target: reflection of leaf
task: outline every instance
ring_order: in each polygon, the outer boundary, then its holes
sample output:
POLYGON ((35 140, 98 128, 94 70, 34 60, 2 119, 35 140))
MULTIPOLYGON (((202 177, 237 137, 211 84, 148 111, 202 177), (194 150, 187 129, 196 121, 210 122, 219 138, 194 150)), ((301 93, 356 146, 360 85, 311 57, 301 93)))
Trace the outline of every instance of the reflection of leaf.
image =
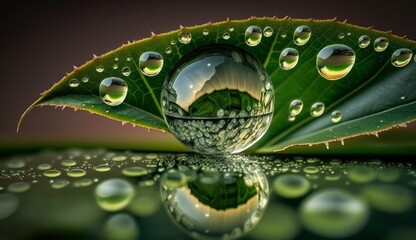
POLYGON ((392 54, 396 49, 407 48, 414 52, 416 46, 414 42, 383 32, 363 28, 330 20, 325 21, 294 20, 265 18, 226 22, 204 25, 175 31, 135 42, 124 46, 100 57, 94 59, 66 76, 49 90, 26 111, 22 118, 35 107, 45 105, 69 106, 78 109, 84 109, 117 120, 155 129, 168 130, 163 118, 159 101, 162 86, 165 78, 182 56, 195 49, 208 44, 230 44, 248 51, 262 62, 274 85, 275 91, 275 112, 270 128, 264 137, 252 148, 261 152, 268 152, 299 144, 306 144, 333 141, 370 132, 377 132, 407 122, 413 121, 416 117, 416 64, 413 60, 406 66, 401 68, 395 67, 390 63, 392 54), (348 75, 338 81, 329 81, 320 76, 316 69, 316 57, 319 51, 326 46, 337 43, 347 45, 354 50, 356 57, 354 66, 348 75), (99 83, 105 78, 112 76, 124 79, 128 86, 128 94, 124 102, 119 106, 111 107, 101 101, 98 91, 99 83), (148 51, 160 52, 164 60, 164 66, 159 74, 151 77, 140 73, 138 65, 141 54, 148 51), (246 44, 244 35, 246 28, 253 25, 261 27, 272 26, 273 34, 269 37, 263 36, 260 43, 252 48, 246 44), (290 70, 279 69, 279 55, 287 47, 295 48, 299 53, 299 60, 296 66, 290 70), (313 33, 308 42, 302 46, 295 45, 292 38, 293 31, 300 25, 308 25, 313 33), (288 106, 293 99, 301 99, 304 104, 304 109, 293 122, 288 121, 288 106), (323 102, 326 107, 323 115, 316 118, 310 117, 309 108, 316 102, 323 102), (374 40, 379 37, 385 37, 390 41, 387 50, 377 53, 373 47, 374 40), (178 41, 178 34, 185 31, 191 33, 193 39, 187 44, 183 44, 178 41), (358 47, 358 38, 365 34, 371 38, 371 44, 365 48, 358 47), (333 110, 340 110, 343 115, 341 122, 332 123, 330 117, 333 110), (78 87, 69 87, 70 79, 77 79, 80 83, 78 87), (129 76, 123 75, 127 67, 130 71, 129 76), (223 38, 224 33, 229 33, 230 39, 223 38), (345 37, 340 40, 339 33, 344 33, 345 37), (88 83, 81 80, 85 77, 89 77, 88 83), (208 35, 203 34, 204 29, 209 31, 208 35), (101 72, 96 70, 101 67, 105 69, 101 72))

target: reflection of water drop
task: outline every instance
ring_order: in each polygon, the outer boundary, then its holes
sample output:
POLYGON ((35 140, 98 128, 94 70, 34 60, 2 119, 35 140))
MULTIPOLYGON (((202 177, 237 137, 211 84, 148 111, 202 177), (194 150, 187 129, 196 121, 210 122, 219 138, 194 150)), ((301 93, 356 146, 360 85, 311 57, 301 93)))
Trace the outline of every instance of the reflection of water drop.
POLYGON ((376 173, 374 169, 369 167, 363 166, 357 166, 349 170, 347 174, 350 179, 351 180, 358 183, 367 183, 375 179, 376 173))
POLYGON ((305 45, 309 40, 311 36, 311 29, 307 26, 304 25, 297 27, 295 31, 294 30, 293 39, 294 43, 299 46, 305 45))
POLYGON ((112 240, 133 240, 138 239, 140 231, 135 219, 129 215, 125 214, 117 214, 112 216, 107 221, 104 226, 103 231, 103 235, 105 239, 112 240))
POLYGON ((361 48, 365 48, 370 44, 371 40, 371 38, 370 37, 366 35, 363 35, 359 38, 358 43, 359 47, 361 48))
POLYGON ((285 174, 276 178, 273 183, 273 188, 278 195, 288 198, 296 198, 300 197, 304 195, 310 190, 311 186, 310 182, 307 179, 300 175, 294 174, 285 174))
POLYGON ((116 211, 121 209, 128 205, 132 199, 134 195, 134 190, 132 185, 128 182, 124 180, 120 179, 110 179, 101 183, 96 187, 95 192, 96 199, 99 206, 103 209, 107 211, 116 211))
POLYGON ((179 63, 174 71, 170 71, 162 90, 161 99, 164 114, 171 132, 184 144, 201 153, 234 153, 242 151, 256 142, 265 132, 269 126, 274 105, 274 99, 273 88, 263 67, 255 58, 243 50, 226 45, 217 45, 213 46, 207 46, 193 51, 183 57, 184 61, 179 63))
POLYGON ((16 169, 23 168, 26 164, 24 160, 20 159, 14 159, 7 161, 6 166, 7 167, 12 169, 16 169))
POLYGON ((129 67, 123 67, 121 71, 124 76, 129 76, 131 73, 131 71, 129 67))
POLYGON ((44 170, 42 171, 50 169, 52 167, 51 164, 45 163, 41 164, 39 164, 37 168, 40 170, 44 170))
POLYGON ((312 117, 318 117, 322 115, 325 109, 325 107, 324 103, 321 102, 317 102, 315 103, 311 106, 310 113, 312 117))
POLYGON ((171 188, 179 188, 185 185, 186 183, 186 179, 185 175, 181 172, 175 169, 170 169, 164 176, 164 180, 163 180, 166 187, 171 188))
POLYGON ((149 76, 155 76, 162 70, 164 61, 163 62, 163 58, 159 53, 155 52, 145 52, 140 56, 139 65, 140 70, 144 75, 149 76))
POLYGON ((129 177, 138 177, 147 175, 149 173, 147 169, 142 167, 135 166, 133 167, 129 167, 125 168, 122 170, 122 174, 129 177))
POLYGON ((412 54, 413 54, 411 50, 406 48, 402 48, 397 50, 392 54, 391 58, 391 62, 393 66, 398 67, 403 67, 407 65, 411 60, 412 58, 412 54))
POLYGON ((111 170, 110 166, 107 165, 109 164, 101 164, 94 167, 94 169, 95 171, 100 172, 106 172, 110 170, 111 170))
POLYGON ((70 169, 72 170, 68 171, 67 175, 70 177, 75 177, 73 178, 81 177, 86 175, 86 171, 82 169, 70 169))
POLYGON ((338 34, 338 38, 340 39, 344 39, 345 37, 345 33, 342 32, 338 34))
POLYGON ((55 179, 57 180, 53 180, 52 184, 51 182, 51 187, 54 189, 61 189, 69 185, 71 183, 67 180, 63 179, 55 179))
POLYGON ((377 38, 374 42, 374 47, 375 51, 380 52, 382 52, 388 47, 389 43, 388 39, 384 37, 381 37, 377 38))
POLYGON ((349 47, 345 45, 339 44, 335 44, 324 47, 318 54, 316 61, 316 66, 320 75, 328 80, 337 80, 342 78, 348 74, 353 67, 355 62, 355 54, 353 50, 349 47))
POLYGON ((299 58, 299 54, 297 50, 293 48, 285 48, 281 53, 279 59, 279 63, 280 67, 284 70, 288 70, 292 69, 297 65, 299 58))
POLYGON ((100 66, 97 66, 96 69, 97 72, 100 73, 104 72, 104 68, 101 64, 100 66))
POLYGON ((301 206, 301 219, 307 229, 321 236, 333 238, 343 238, 351 236, 363 228, 368 219, 369 211, 366 204, 358 198, 344 191, 336 189, 326 189, 314 193, 304 200, 301 206))
POLYGON ((262 37, 262 31, 260 27, 256 26, 251 26, 247 28, 245 32, 245 38, 246 44, 250 46, 254 46, 258 45, 261 41, 262 37))
POLYGON ((26 182, 22 181, 21 182, 17 182, 10 184, 7 188, 10 192, 15 193, 20 193, 25 192, 30 189, 30 184, 26 182))
POLYGON ((117 106, 121 104, 125 99, 127 95, 128 88, 126 82, 122 79, 114 77, 110 77, 103 80, 102 81, 99 87, 99 90, 100 96, 104 103, 105 103, 110 106, 117 106))
POLYGON ((57 177, 61 175, 61 172, 59 170, 53 169, 49 169, 51 170, 48 170, 44 172, 43 173, 44 176, 49 177, 57 177))

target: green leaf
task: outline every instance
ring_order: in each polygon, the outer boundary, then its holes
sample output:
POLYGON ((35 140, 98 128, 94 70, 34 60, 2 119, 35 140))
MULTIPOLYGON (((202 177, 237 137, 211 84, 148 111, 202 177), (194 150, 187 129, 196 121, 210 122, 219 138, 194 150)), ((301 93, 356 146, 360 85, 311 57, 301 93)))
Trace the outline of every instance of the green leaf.
MULTIPOLYGON (((208 44, 229 44, 246 50, 262 62, 273 83, 275 91, 275 110, 271 125, 268 131, 258 143, 251 148, 255 151, 268 152, 284 149, 293 145, 326 143, 364 134, 375 133, 416 120, 416 64, 413 59, 405 67, 396 67, 391 64, 391 57, 394 51, 401 48, 407 48, 414 52, 416 48, 415 42, 388 33, 360 27, 332 20, 319 21, 264 18, 252 18, 247 20, 216 23, 181 29, 165 34, 155 35, 149 38, 125 45, 100 57, 97 57, 71 72, 34 102, 23 115, 19 125, 28 112, 36 107, 45 105, 66 106, 89 111, 120 121, 154 129, 168 131, 161 109, 160 102, 161 89, 167 75, 184 55, 195 49, 208 44), (355 53, 355 65, 345 77, 335 81, 326 80, 317 71, 316 62, 318 51, 331 44, 341 44, 349 46, 355 53), (128 86, 128 94, 123 103, 117 106, 109 106, 102 101, 99 95, 99 83, 107 77, 116 77, 124 79, 128 86), (164 62, 161 72, 155 76, 147 76, 141 73, 138 66, 141 54, 148 51, 154 51, 162 55, 164 62), (270 37, 263 36, 260 43, 253 47, 246 44, 244 35, 246 28, 254 25, 263 29, 269 25, 274 31, 270 37), (282 70, 279 66, 279 55, 287 47, 296 49, 299 53, 299 61, 292 70, 282 70), (297 27, 305 24, 311 29, 312 35, 306 45, 298 46, 293 42, 293 33, 297 27), (289 103, 296 98, 304 102, 303 110, 294 121, 289 121, 289 103), (386 51, 379 52, 374 50, 373 42, 380 37, 385 37, 390 41, 386 51), (324 115, 317 117, 310 116, 310 107, 317 102, 325 103, 324 115), (191 33, 193 39, 187 44, 183 44, 178 41, 178 35, 185 31, 191 33), (359 48, 358 40, 361 35, 368 35, 371 39, 371 44, 365 48, 359 48), (336 123, 331 122, 331 113, 335 110, 342 111, 342 120, 336 123), (73 79, 78 79, 79 87, 70 87, 69 82, 73 79), (131 73, 125 77, 122 69, 128 67, 131 73), (224 32, 229 34, 229 40, 223 37, 224 32), (88 82, 83 82, 84 77, 88 77, 88 82), (204 29, 208 31, 208 35, 203 34, 204 29), (340 34, 344 34, 344 38, 339 38, 340 34), (96 71, 103 67, 104 71, 96 71)), ((213 99, 214 104, 221 104, 221 100, 213 99)))

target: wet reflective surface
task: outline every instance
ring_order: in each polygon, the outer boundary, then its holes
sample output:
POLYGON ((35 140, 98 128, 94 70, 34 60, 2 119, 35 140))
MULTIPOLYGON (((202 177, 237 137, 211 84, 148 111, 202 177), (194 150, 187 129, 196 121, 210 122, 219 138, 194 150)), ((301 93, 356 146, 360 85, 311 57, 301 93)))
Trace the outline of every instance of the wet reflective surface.
POLYGON ((208 156, 193 154, 185 154, 122 152, 103 150, 65 150, 61 151, 43 151, 29 154, 2 156, 0 163, 0 239, 323 239, 413 239, 416 234, 416 210, 415 206, 416 180, 416 170, 411 158, 400 160, 396 157, 370 158, 299 157, 274 155, 263 156, 258 155, 208 156))

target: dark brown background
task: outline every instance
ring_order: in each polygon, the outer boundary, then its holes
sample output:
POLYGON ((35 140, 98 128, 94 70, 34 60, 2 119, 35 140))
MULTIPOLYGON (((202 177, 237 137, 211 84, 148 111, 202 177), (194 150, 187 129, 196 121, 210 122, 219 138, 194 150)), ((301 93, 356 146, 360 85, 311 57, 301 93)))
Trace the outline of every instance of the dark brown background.
POLYGON ((182 1, 80 1, 59 0, 61 1, 33 1, 29 3, 18 1, 5 1, 1 4, 0 29, 0 64, 1 68, 0 109, 0 142, 17 141, 34 138, 65 139, 78 138, 87 139, 91 137, 114 138, 172 139, 171 135, 153 132, 149 133, 143 129, 124 126, 117 122, 81 111, 74 113, 70 108, 62 111, 51 108, 37 109, 30 114, 17 135, 15 131, 18 120, 23 111, 46 89, 63 77, 65 73, 72 70, 72 65, 81 65, 91 58, 93 53, 102 54, 118 47, 129 40, 141 39, 150 35, 150 31, 161 33, 176 29, 181 25, 188 26, 229 19, 243 19, 252 16, 274 16, 281 17, 326 19, 335 17, 360 26, 373 26, 380 30, 391 30, 398 35, 406 35, 412 39, 416 39, 415 27, 416 21, 416 1, 397 0, 393 1, 299 1, 295 0, 287 1, 242 1, 209 0, 190 3, 182 1))

